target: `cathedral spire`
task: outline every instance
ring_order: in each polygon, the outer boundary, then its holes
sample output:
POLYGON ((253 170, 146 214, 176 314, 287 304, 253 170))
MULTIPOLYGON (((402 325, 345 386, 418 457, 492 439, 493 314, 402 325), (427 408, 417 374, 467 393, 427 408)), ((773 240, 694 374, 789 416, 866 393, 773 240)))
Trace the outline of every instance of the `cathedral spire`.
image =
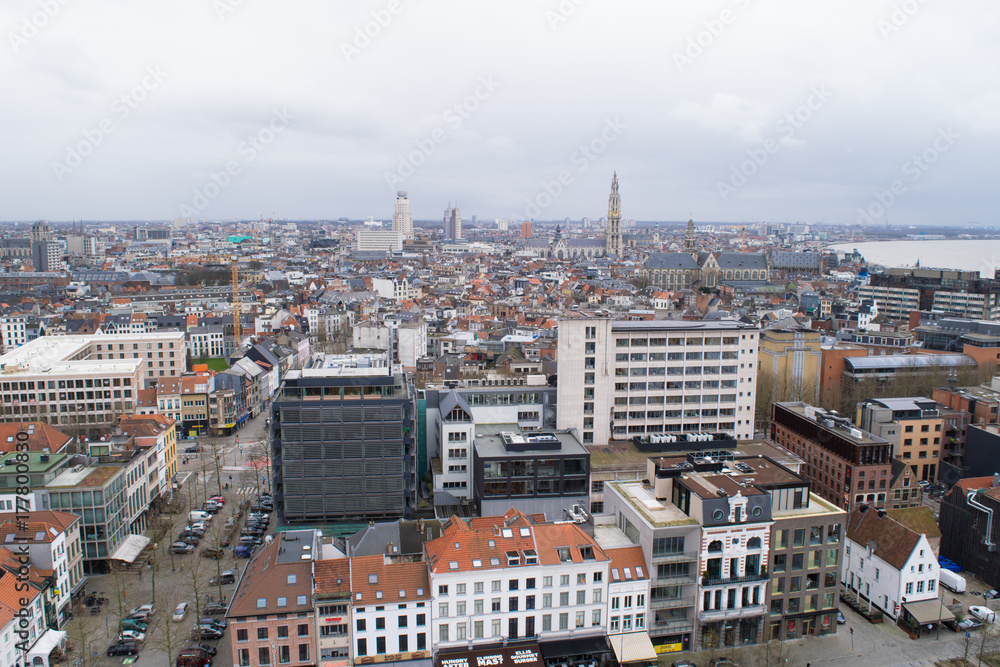
POLYGON ((618 189, 617 171, 615 171, 613 177, 609 199, 609 207, 606 234, 606 255, 620 257, 622 253, 622 239, 620 217, 620 199, 618 189))
POLYGON ((685 252, 691 254, 697 259, 696 234, 693 219, 689 219, 687 225, 687 229, 685 233, 685 252))

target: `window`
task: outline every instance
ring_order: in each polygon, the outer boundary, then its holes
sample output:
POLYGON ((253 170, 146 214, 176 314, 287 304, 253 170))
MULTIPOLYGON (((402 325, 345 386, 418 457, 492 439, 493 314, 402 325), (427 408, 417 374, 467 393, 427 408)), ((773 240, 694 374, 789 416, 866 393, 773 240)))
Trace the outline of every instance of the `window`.
MULTIPOLYGON (((298 660, 301 662, 307 662, 309 659, 309 644, 298 644, 298 660)), ((405 636, 400 640, 405 639, 405 636)))
MULTIPOLYGON (((366 619, 362 618, 358 618, 356 622, 356 628, 358 632, 362 632, 366 630, 366 619)), ((265 630, 266 632, 266 627, 265 630)))
POLYGON ((357 641, 357 655, 362 657, 367 655, 367 644, 366 639, 360 637, 357 641))
POLYGON ((257 636, 258 640, 268 640, 268 627, 257 627, 257 636))
POLYGON ((248 632, 246 628, 241 628, 237 630, 237 642, 243 642, 248 641, 248 632))
POLYGON ((905 589, 905 594, 908 595, 912 595, 913 593, 913 583, 911 582, 906 584, 905 589))
POLYGON ((447 642, 449 634, 449 626, 446 624, 441 624, 439 627, 439 640, 442 642, 447 642))
POLYGON ((269 648, 265 646, 258 647, 258 665, 270 665, 270 655, 269 648))
POLYGON ((239 667, 249 667, 250 661, 249 649, 239 649, 238 654, 238 663, 239 667))
POLYGON ((286 664, 290 662, 290 654, 288 645, 278 645, 278 660, 279 664, 286 664))
POLYGON ((278 626, 277 631, 277 636, 279 639, 288 638, 288 626, 278 626))
POLYGON ((386 642, 385 637, 376 637, 376 654, 386 654, 386 642))

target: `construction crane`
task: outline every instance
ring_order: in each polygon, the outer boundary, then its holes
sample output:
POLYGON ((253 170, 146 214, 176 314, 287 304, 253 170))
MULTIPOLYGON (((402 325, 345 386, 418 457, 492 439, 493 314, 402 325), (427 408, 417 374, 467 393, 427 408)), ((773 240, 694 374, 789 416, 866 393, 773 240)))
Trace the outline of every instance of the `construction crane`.
POLYGON ((237 259, 233 257, 231 262, 233 301, 233 312, 234 322, 233 326, 234 344, 234 354, 239 345, 241 337, 240 306, 238 270, 238 264, 237 259))

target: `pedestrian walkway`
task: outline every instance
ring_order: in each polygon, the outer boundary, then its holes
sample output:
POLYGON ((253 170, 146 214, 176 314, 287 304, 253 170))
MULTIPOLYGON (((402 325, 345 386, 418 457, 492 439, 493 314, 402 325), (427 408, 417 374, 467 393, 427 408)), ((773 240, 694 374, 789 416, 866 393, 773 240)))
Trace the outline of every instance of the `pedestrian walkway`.
POLYGON ((250 485, 252 486, 247 486, 233 489, 233 493, 237 495, 242 495, 247 496, 256 495, 257 491, 257 485, 250 485))

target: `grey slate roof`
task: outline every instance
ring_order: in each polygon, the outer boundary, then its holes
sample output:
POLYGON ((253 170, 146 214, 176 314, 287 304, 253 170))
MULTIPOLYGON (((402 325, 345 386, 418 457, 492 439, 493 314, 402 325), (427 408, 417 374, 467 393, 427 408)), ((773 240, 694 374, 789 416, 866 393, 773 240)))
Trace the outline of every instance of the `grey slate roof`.
POLYGON ((737 269, 760 270, 767 270, 766 256, 761 253, 745 253, 723 252, 718 255, 716 259, 720 269, 737 269))
POLYGON ((696 270, 700 267, 695 260, 690 254, 684 253, 659 253, 651 253, 643 267, 647 269, 677 269, 696 270))

